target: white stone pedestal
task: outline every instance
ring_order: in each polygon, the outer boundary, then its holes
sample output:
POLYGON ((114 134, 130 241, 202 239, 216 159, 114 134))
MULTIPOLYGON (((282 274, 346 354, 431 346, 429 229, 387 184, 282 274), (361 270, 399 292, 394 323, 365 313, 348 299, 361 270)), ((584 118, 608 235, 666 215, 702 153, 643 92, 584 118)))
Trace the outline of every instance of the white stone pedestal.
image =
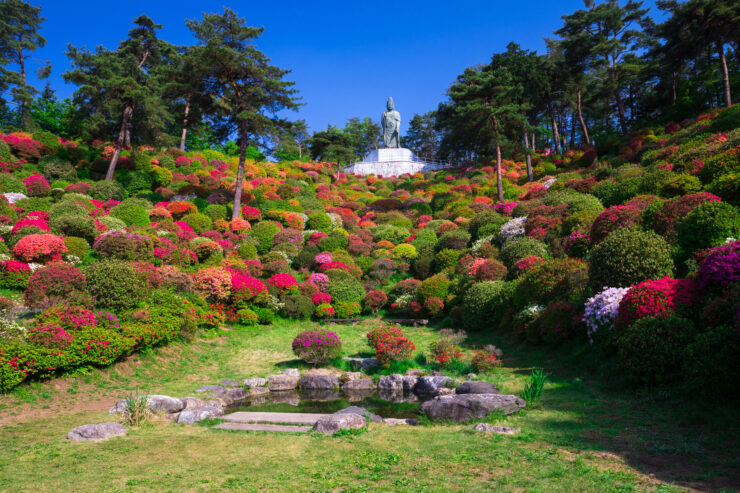
POLYGON ((411 174, 434 170, 442 169, 446 166, 439 164, 426 162, 415 156, 411 150, 404 148, 384 148, 374 150, 360 162, 345 167, 345 172, 360 175, 365 175, 374 174, 380 176, 397 176, 408 173, 411 174))

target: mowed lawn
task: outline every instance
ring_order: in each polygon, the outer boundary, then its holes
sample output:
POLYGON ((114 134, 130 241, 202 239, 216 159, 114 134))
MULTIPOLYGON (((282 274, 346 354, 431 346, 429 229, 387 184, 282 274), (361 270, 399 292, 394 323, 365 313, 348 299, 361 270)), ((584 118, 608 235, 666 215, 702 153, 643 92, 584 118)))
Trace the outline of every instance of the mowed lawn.
MULTIPOLYGON (((228 330, 191 344, 177 343, 133 357, 111 368, 23 386, 0 400, 0 491, 16 491, 313 491, 515 491, 519 492, 732 491, 740 485, 740 439, 735 408, 701 407, 688 396, 625 392, 562 364, 562 355, 476 336, 469 342, 472 347, 494 341, 504 350, 504 366, 484 378, 497 384, 503 393, 520 393, 533 367, 544 367, 549 377, 539 406, 494 422, 523 428, 519 436, 486 435, 471 431, 470 425, 426 424, 415 427, 389 427, 373 424, 367 432, 356 436, 328 437, 309 435, 218 431, 202 425, 185 426, 158 419, 122 437, 99 443, 70 443, 64 437, 74 426, 112 420, 106 409, 136 388, 142 393, 188 396, 200 385, 216 383, 223 378, 241 379, 252 376, 266 376, 283 368, 301 366, 290 350, 291 339, 308 324, 280 323, 270 328, 228 330)), ((344 355, 367 353, 363 335, 371 325, 333 327, 344 341, 344 355)), ((406 328, 407 333, 421 351, 435 338, 433 328, 406 328)))

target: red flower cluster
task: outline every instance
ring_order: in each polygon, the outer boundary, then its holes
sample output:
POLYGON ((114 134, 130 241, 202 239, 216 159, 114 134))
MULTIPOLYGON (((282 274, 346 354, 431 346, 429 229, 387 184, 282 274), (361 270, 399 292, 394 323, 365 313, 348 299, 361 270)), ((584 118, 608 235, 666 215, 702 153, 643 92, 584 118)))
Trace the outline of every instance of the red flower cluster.
POLYGON ((282 293, 292 291, 298 288, 298 284, 296 280, 292 275, 285 273, 281 273, 271 276, 267 281, 268 283, 282 293))
POLYGON ((50 187, 46 179, 42 175, 36 174, 22 179, 23 183, 26 187, 27 194, 32 197, 41 197, 49 195, 50 191, 50 187))
POLYGON ((674 279, 665 277, 658 280, 649 280, 632 286, 620 302, 618 310, 617 321, 619 325, 625 327, 630 325, 638 319, 651 316, 666 317, 670 315, 679 308, 692 305, 697 298, 698 294, 695 284, 692 280, 684 279, 674 279))
POLYGON ((67 252, 67 248, 62 238, 49 234, 33 234, 21 238, 15 246, 13 252, 15 256, 27 262, 35 262, 44 263, 56 260, 60 260, 62 255, 67 252))

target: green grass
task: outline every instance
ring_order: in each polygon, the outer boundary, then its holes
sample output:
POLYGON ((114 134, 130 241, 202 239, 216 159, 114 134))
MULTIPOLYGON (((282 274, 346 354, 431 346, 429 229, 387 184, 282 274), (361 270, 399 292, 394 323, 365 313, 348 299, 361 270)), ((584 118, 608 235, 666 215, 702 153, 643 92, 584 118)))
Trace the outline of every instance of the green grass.
MULTIPOLYGON (((378 491, 495 491, 598 492, 716 490, 738 486, 740 443, 735 409, 702 409, 676 397, 619 391, 564 363, 561 353, 490 341, 481 335, 470 336, 470 346, 493 342, 504 349, 503 366, 483 378, 497 384, 503 393, 521 394, 534 367, 543 367, 548 376, 538 407, 512 416, 491 416, 487 421, 523 429, 517 437, 474 433, 468 425, 437 424, 424 421, 418 427, 387 427, 372 423, 366 433, 334 437, 290 434, 225 432, 204 426, 180 426, 159 419, 131 431, 127 436, 99 443, 68 443, 64 438, 70 429, 81 424, 109 421, 108 406, 134 391, 187 397, 200 385, 216 383, 221 379, 265 376, 286 367, 305 367, 291 353, 290 341, 307 323, 281 322, 273 327, 223 331, 191 344, 177 343, 137 355, 106 370, 96 369, 52 381, 25 385, 0 399, 0 490, 22 491, 378 491)), ((368 352, 363 336, 370 325, 333 326, 344 342, 343 355, 364 355, 368 352)), ((426 348, 434 338, 434 328, 405 329, 418 348, 426 348)))

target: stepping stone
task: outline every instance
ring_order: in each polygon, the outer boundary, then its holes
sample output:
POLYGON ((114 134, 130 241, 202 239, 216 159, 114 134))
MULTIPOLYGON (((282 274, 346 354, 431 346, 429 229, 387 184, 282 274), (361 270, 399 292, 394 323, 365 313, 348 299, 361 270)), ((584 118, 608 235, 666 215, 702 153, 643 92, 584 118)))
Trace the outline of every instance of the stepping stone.
POLYGON ((239 423, 263 423, 288 424, 313 425, 322 417, 331 415, 325 414, 301 413, 258 412, 234 412, 222 417, 222 420, 239 423))
POLYGON ((220 429, 246 431, 261 431, 282 432, 305 433, 309 432, 313 427, 309 426, 282 425, 266 424, 231 423, 230 423, 223 423, 211 428, 220 429))

